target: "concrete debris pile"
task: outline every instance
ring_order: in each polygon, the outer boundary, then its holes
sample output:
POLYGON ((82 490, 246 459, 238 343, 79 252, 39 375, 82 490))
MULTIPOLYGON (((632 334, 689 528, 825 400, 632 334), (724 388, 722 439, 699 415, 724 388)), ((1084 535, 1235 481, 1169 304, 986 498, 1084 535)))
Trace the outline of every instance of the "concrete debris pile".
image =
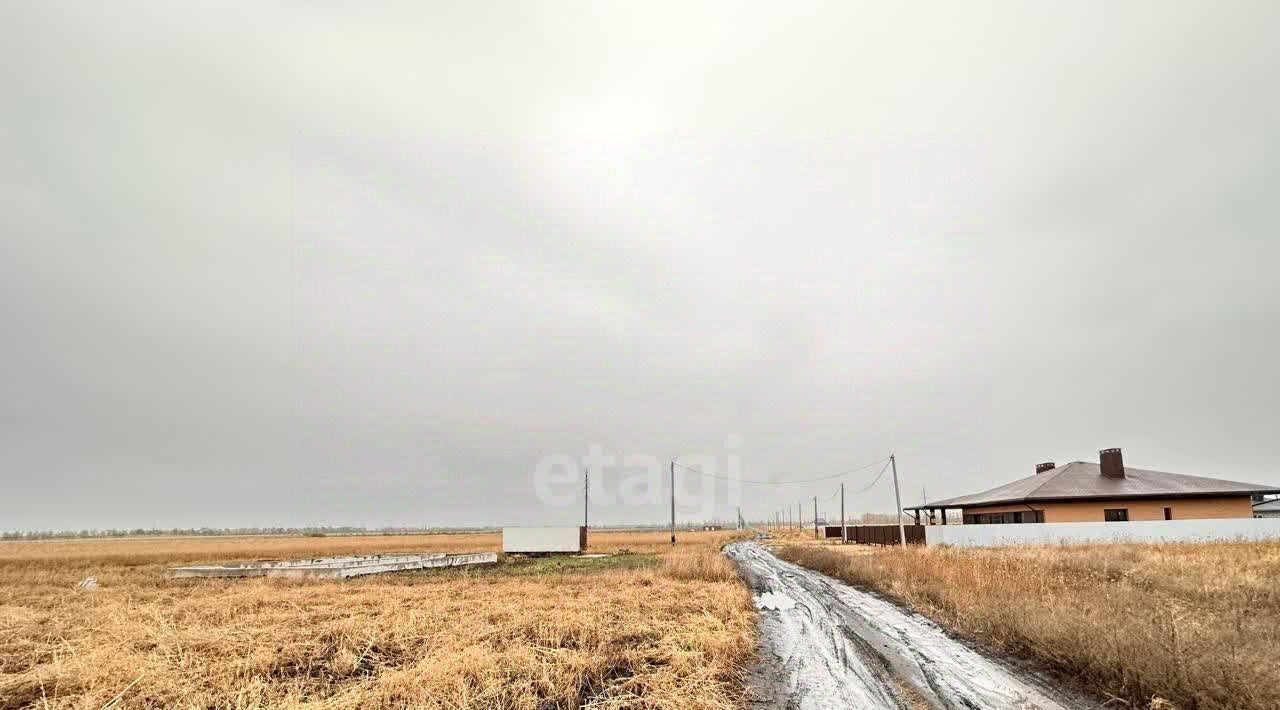
POLYGON ((269 577, 278 578, 343 578, 399 571, 496 563, 498 554, 491 552, 454 554, 443 553, 348 556, 316 558, 311 559, 201 565, 172 568, 169 573, 175 578, 269 577))

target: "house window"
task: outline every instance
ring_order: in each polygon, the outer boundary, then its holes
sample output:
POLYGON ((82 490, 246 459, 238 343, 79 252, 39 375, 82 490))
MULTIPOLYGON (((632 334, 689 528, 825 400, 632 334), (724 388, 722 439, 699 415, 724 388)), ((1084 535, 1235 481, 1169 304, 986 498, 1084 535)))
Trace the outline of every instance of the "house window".
POLYGON ((1108 522, 1125 522, 1129 520, 1128 509, 1104 509, 1104 520, 1108 522))
POLYGON ((1166 507, 1163 509, 1164 513, 1164 520, 1173 520, 1172 509, 1171 507, 1166 507))

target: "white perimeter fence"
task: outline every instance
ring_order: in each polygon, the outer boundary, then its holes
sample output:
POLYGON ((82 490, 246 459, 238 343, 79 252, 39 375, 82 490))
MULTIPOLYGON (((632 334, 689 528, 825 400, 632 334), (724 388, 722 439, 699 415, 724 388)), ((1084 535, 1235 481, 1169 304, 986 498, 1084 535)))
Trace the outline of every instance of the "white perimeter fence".
POLYGON ((1241 518, 1233 519, 1109 522, 936 525, 925 526, 926 544, 987 547, 1009 545, 1076 544, 1103 542, 1193 542, 1280 539, 1280 518, 1266 519, 1241 518))

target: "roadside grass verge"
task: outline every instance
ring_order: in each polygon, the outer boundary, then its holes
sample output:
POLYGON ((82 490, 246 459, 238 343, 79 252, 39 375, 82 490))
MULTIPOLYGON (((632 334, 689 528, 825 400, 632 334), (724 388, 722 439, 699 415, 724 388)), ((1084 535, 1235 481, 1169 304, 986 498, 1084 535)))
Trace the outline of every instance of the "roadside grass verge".
POLYGON ((662 558, 662 572, 670 578, 682 580, 721 583, 731 583, 740 582, 741 578, 735 565, 724 556, 718 548, 687 551, 667 555, 662 558))
POLYGON ((686 532, 673 550, 665 533, 591 533, 592 550, 632 552, 601 558, 509 558, 499 566, 418 571, 341 580, 234 579, 172 580, 163 575, 169 564, 305 554, 497 549, 498 536, 418 536, 412 539, 338 538, 95 541, 61 547, 40 543, 0 543, 0 708, 101 708, 123 691, 119 707, 294 708, 298 707, 555 710, 584 707, 725 710, 742 706, 744 669, 755 649, 756 613, 746 586, 717 572, 710 561, 667 563, 667 558, 715 557, 730 535, 686 532), (97 591, 75 591, 75 583, 91 574, 99 580, 97 591))
POLYGON ((940 547, 868 549, 863 546, 786 545, 779 550, 781 558, 881 593, 965 635, 1012 654, 1030 657, 1113 698, 1119 707, 1203 710, 1256 710, 1280 708, 1280 664, 1275 661, 1280 632, 1280 542, 1202 544, 1108 545, 974 549, 940 547))
MULTIPOLYGON (((424 577, 436 579, 504 577, 545 577, 553 575, 594 574, 611 571, 645 570, 659 568, 663 558, 654 554, 626 554, 603 557, 550 556, 542 557, 522 557, 507 555, 499 555, 499 564, 416 570, 394 574, 405 577, 424 577)), ((367 578, 377 579, 376 575, 367 578)))

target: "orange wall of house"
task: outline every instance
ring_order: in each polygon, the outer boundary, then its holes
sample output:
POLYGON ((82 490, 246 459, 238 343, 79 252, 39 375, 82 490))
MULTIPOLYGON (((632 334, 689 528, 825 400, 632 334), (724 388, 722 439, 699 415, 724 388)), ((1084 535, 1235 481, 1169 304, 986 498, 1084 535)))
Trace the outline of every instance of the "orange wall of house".
MULTIPOLYGON (((1173 520, 1235 518, 1252 518, 1252 506, 1249 496, 1231 497, 1160 499, 1036 503, 1030 504, 1032 509, 1045 510, 1045 522, 1099 522, 1105 520, 1103 510, 1113 508, 1127 508, 1130 521, 1145 520, 1164 520, 1164 507, 1171 507, 1173 520)), ((964 515, 1029 510, 1026 505, 1006 505, 977 508, 964 508, 964 515)))

